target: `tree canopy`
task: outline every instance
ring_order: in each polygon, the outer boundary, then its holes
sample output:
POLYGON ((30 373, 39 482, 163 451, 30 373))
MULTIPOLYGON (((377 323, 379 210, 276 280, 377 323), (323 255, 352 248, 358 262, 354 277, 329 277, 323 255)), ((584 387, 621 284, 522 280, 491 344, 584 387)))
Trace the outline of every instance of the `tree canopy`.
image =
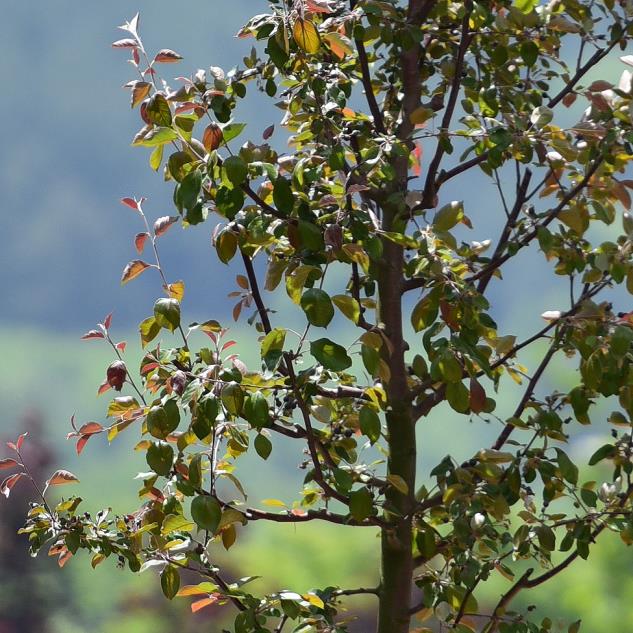
POLYGON ((271 0, 268 13, 254 16, 237 35, 255 42, 239 67, 228 71, 214 66, 171 81, 162 76, 182 56, 169 48, 148 54, 139 33, 139 15, 122 25, 124 36, 112 45, 128 52, 135 76, 127 86, 142 123, 132 145, 150 149, 149 165, 173 184, 173 214, 150 219, 142 196, 121 200, 141 221, 134 243, 139 255, 122 272, 123 285, 142 274, 157 273, 163 293, 139 327, 143 358, 137 371, 129 367, 109 316, 83 336, 110 344, 114 356, 98 392, 116 391, 103 422, 72 423, 77 452, 83 452, 92 436, 136 432, 149 469, 141 475, 140 506, 123 516, 83 513, 79 497, 49 502, 48 489, 77 481, 75 474, 59 469, 42 485, 22 458, 23 436, 9 446, 16 454, 0 461, 0 468, 16 470, 1 483, 5 497, 20 479, 30 479, 38 493, 23 529, 34 554, 46 545, 63 566, 80 550, 90 551, 93 568, 112 556, 133 572, 156 566, 166 598, 191 597, 194 612, 219 602, 236 608, 234 631, 346 631, 349 625, 343 606, 355 593, 376 595, 379 633, 409 632, 413 615, 425 626, 461 632, 547 633, 553 622, 511 610, 516 594, 553 580, 578 558, 587 558, 597 537, 606 530, 617 531, 627 545, 633 542, 632 502, 633 319, 616 286, 633 293, 631 188, 625 172, 633 156, 632 55, 623 55, 618 77, 595 79, 595 70, 627 46, 633 32, 633 11, 627 2, 580 0, 469 2, 438 0, 271 0), (289 589, 263 596, 251 589, 252 576, 229 580, 216 563, 217 548, 229 549, 251 524, 263 521, 290 523, 322 521, 380 533, 381 568, 374 587, 322 587, 300 594, 289 589), (212 298, 207 321, 185 325, 185 282, 171 278, 158 253, 166 232, 178 224, 210 231, 218 260, 242 269, 235 279, 233 319, 245 319, 256 333, 262 363, 249 367, 236 353, 227 324, 216 320, 212 298), (509 264, 536 250, 568 288, 558 307, 542 314, 543 327, 524 338, 497 326, 491 293, 509 264), (424 460, 424 418, 442 406, 446 416, 496 421, 498 438, 465 461, 454 458, 447 432, 447 457, 429 467, 431 480, 420 481, 415 472, 424 460), (248 504, 248 484, 240 479, 240 460, 251 451, 263 460, 276 460, 275 442, 292 441, 305 480, 291 507, 271 496, 262 509, 248 504), (283 115, 262 132, 234 119, 240 100, 271 98, 283 115), (569 446, 576 428, 592 424, 606 437, 587 465, 576 462, 569 446), (484 209, 473 206, 459 180, 475 171, 499 191, 484 209), (548 366, 558 356, 567 358, 577 383, 571 390, 546 382, 548 366), (507 589, 491 609, 477 603, 477 588, 496 574, 507 578, 507 589), (520 384, 523 392, 511 412, 498 412, 495 397, 510 381, 520 384), (539 361, 525 367, 522 353, 541 349, 539 361), (181 585, 184 571, 199 575, 198 584, 181 585), (480 234, 480 225, 496 229, 494 241, 480 234))

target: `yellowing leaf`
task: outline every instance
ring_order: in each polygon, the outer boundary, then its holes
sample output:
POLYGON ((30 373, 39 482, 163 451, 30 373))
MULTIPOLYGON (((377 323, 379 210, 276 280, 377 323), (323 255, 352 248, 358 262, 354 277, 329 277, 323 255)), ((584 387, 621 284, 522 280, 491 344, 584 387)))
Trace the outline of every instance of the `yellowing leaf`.
POLYGON ((401 476, 394 474, 387 475, 387 479, 391 485, 404 495, 408 494, 409 487, 406 482, 401 476))
POLYGON ((318 608, 323 609, 325 605, 322 599, 316 595, 308 593, 301 596, 308 602, 312 605, 318 608))
POLYGON ((196 585, 186 585, 180 588, 177 594, 177 597, 184 597, 200 595, 207 595, 212 593, 217 590, 217 586, 210 582, 203 582, 196 585))
POLYGON ((175 299, 180 302, 184 299, 184 281, 177 281, 172 284, 168 284, 165 288, 171 298, 175 299))
POLYGON ((152 266, 141 260, 133 260, 126 266, 122 274, 121 281, 121 286, 126 284, 133 279, 137 277, 148 268, 152 266))
POLYGON ((263 505, 274 507, 285 507, 286 505, 283 501, 276 499, 265 499, 261 501, 263 505))
POLYGON ((298 18, 295 22, 293 29, 293 36, 299 47, 309 54, 317 53, 321 44, 318 32, 315 26, 311 21, 300 18, 298 18))

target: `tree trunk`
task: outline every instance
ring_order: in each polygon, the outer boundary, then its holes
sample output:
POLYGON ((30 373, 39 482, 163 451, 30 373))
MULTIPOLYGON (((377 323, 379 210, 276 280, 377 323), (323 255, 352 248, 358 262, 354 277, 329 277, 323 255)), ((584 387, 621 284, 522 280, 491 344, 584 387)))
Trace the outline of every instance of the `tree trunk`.
MULTIPOLYGON (((409 486, 406 495, 390 485, 386 491, 384 517, 390 524, 381 530, 381 581, 379 601, 378 633, 407 633, 409 629, 413 567, 411 513, 414 504, 416 459, 415 427, 412 416, 404 357, 405 345, 403 334, 401 293, 403 277, 403 252, 401 247, 386 238, 383 242, 383 258, 378 275, 379 319, 393 348, 390 353, 383 344, 384 356, 392 374, 385 387, 388 405, 386 417, 389 449, 388 474, 400 477, 409 486)), ((385 209, 383 217, 383 227, 385 231, 392 231, 397 211, 385 209)))

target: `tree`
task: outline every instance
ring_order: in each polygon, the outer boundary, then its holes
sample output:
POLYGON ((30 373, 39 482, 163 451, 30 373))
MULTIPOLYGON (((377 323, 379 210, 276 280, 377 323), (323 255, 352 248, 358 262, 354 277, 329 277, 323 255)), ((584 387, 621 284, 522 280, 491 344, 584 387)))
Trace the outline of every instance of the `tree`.
MULTIPOLYGON (((132 144, 151 149, 150 166, 173 182, 176 214, 148 221, 141 197, 122 200, 143 222, 134 245, 151 256, 128 263, 122 284, 153 268, 159 274, 165 294, 139 327, 144 354, 138 377, 124 363, 125 345, 113 339, 110 316, 83 337, 110 343, 116 356, 99 391, 120 391, 107 408, 108 425, 90 421, 72 431, 80 453, 93 435, 138 430, 150 472, 144 476, 141 507, 125 517, 78 514, 74 497, 54 507, 45 498, 48 487, 77 480, 70 472, 58 470, 41 489, 24 527, 34 553, 48 543, 63 563, 80 549, 91 552, 93 567, 112 555, 134 572, 157 565, 166 597, 194 596, 194 611, 219 601, 236 607, 235 631, 345 631, 338 606, 354 593, 374 594, 378 604, 377 633, 404 633, 421 613, 442 630, 500 632, 549 631, 552 622, 529 623, 529 615, 510 610, 514 596, 553 579, 579 557, 586 559, 600 533, 611 529, 632 543, 633 313, 615 310, 602 294, 622 284, 633 294, 632 220, 628 213, 633 182, 623 175, 633 156, 631 71, 625 68, 618 82, 588 78, 613 51, 624 50, 633 33, 631 9, 627 2, 509 0, 459 3, 428 0, 270 0, 270 13, 254 16, 238 35, 257 42, 240 67, 227 73, 215 66, 172 85, 159 78, 159 68, 182 58, 169 48, 148 56, 138 32, 138 15, 122 26, 126 36, 113 45, 129 51, 137 77, 127 85, 144 124, 132 144), (245 526, 259 521, 288 522, 322 521, 380 532, 382 565, 375 588, 324 588, 302 595, 287 590, 261 597, 250 593, 247 578, 232 582, 214 563, 217 547, 230 548, 245 526), (164 233, 177 222, 190 226, 212 222, 215 252, 222 263, 241 262, 234 319, 249 308, 261 351, 261 367, 248 367, 234 353, 225 327, 214 319, 182 326, 183 283, 169 278, 157 250, 164 233), (552 278, 568 280, 567 307, 543 313, 544 327, 522 340, 497 327, 489 290, 526 251, 539 251, 552 266, 552 278), (494 443, 462 463, 449 455, 431 469, 431 481, 416 481, 416 424, 440 406, 455 417, 497 419, 502 427, 494 443), (263 459, 275 459, 274 438, 293 439, 307 476, 292 508, 272 499, 267 510, 249 506, 238 473, 239 458, 252 449, 263 459), (278 103, 291 152, 283 155, 266 143, 276 131, 272 124, 258 141, 231 117, 250 86, 278 103), (497 241, 467 241, 467 234, 492 216, 446 195, 473 173, 498 188, 497 241), (586 464, 577 464, 565 449, 578 425, 607 421, 617 427, 586 464), (567 356, 578 370, 576 387, 568 391, 543 379, 553 358, 567 356), (508 579, 508 587, 491 610, 477 606, 477 589, 498 573, 508 579), (505 389, 510 378, 522 385, 522 395, 510 415, 496 416, 493 393, 505 389), (286 295, 305 324, 302 332, 289 330, 290 313, 271 310, 271 296, 278 302, 286 295), (524 350, 544 345, 540 361, 528 368, 520 364, 524 350), (200 584, 179 586, 183 569, 199 574, 200 584), (609 416, 602 412, 607 401, 620 407, 609 416)), ((21 459, 21 438, 1 467, 19 469, 2 484, 6 497, 19 478, 31 478, 21 459)))

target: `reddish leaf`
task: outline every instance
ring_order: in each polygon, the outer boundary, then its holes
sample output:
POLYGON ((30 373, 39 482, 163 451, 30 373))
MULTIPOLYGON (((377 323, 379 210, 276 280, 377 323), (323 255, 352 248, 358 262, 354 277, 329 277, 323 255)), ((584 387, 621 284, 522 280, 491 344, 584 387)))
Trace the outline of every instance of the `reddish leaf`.
POLYGON ((18 451, 21 449, 25 439, 28 435, 28 431, 19 436, 16 442, 16 446, 18 451))
POLYGON ((98 395, 103 395, 101 394, 105 393, 110 390, 111 387, 106 378, 101 384, 98 389, 98 395))
POLYGON ((208 606, 215 604, 218 600, 219 594, 213 594, 212 596, 196 601, 191 604, 191 610, 194 614, 199 611, 208 606))
POLYGON ((0 470, 9 469, 19 465, 17 461, 14 459, 10 458, 6 458, 4 459, 0 459, 0 470))
POLYGON ((83 435, 91 435, 99 433, 103 431, 104 429, 102 425, 96 422, 87 422, 79 429, 79 433, 83 435))
POLYGON ((76 444, 76 451, 79 456, 82 452, 86 444, 87 444, 91 437, 91 435, 82 435, 78 440, 76 444))
POLYGON ((126 197, 121 199, 121 203, 128 207, 133 209, 134 210, 138 211, 139 207, 139 206, 136 200, 132 198, 126 197))
POLYGON ((119 360, 113 362, 107 369, 107 381, 110 386, 117 391, 121 391, 122 388, 127 376, 127 370, 124 362, 119 360))
POLYGON ((118 351, 122 353, 125 352, 126 346, 127 345, 125 341, 122 341, 118 343, 115 346, 118 351))
POLYGON ((141 260, 133 260, 126 266, 123 272, 121 280, 121 284, 124 285, 130 281, 137 277, 148 268, 152 266, 141 260))
POLYGON ((59 557, 58 562, 59 568, 63 568, 73 555, 71 551, 67 550, 59 557))
POLYGON ((138 44, 134 39, 129 38, 125 38, 116 41, 112 43, 112 47, 117 48, 137 48, 138 44))
POLYGON ((103 333, 97 330, 90 330, 80 338, 83 340, 94 339, 101 339, 105 338, 103 333))
POLYGON ((273 135, 275 127, 274 124, 269 126, 264 130, 263 135, 263 140, 267 140, 273 135))
POLYGON ((235 345, 236 345, 236 341, 232 340, 231 340, 227 342, 222 346, 221 351, 223 352, 227 349, 235 345))
POLYGON ((202 141, 205 148, 208 152, 215 150, 221 145, 223 138, 223 132, 219 125, 212 123, 204 129, 202 141))
POLYGON ((136 250, 140 254, 143 252, 146 241, 149 236, 148 232, 138 233, 135 237, 134 242, 136 250))
POLYGON ((152 362, 154 363, 149 363, 145 365, 141 368, 141 375, 145 375, 154 369, 160 366, 158 362, 152 362))
POLYGON ((103 322, 103 326, 107 331, 110 327, 112 319, 112 313, 109 313, 105 318, 103 322))
POLYGON ((470 392, 469 405, 472 412, 476 414, 482 412, 484 409, 486 401, 486 394, 484 389, 481 385, 475 378, 470 378, 470 392))
POLYGON ((178 216, 164 216, 157 219, 154 224, 153 230, 156 237, 159 237, 166 233, 171 226, 178 221, 178 216))
POLYGON ((306 511, 302 509, 295 508, 290 511, 291 514, 295 516, 302 517, 307 516, 307 511, 306 511))
POLYGON ((11 490, 14 486, 24 475, 24 473, 17 473, 6 478, 0 485, 0 494, 4 495, 8 500, 11 490))
POLYGON ((168 49, 161 49, 156 55, 153 62, 160 63, 175 63, 182 60, 182 56, 172 50, 168 49))
POLYGON ((74 475, 68 471, 59 469, 49 479, 46 483, 46 487, 71 484, 79 482, 79 479, 74 475))

